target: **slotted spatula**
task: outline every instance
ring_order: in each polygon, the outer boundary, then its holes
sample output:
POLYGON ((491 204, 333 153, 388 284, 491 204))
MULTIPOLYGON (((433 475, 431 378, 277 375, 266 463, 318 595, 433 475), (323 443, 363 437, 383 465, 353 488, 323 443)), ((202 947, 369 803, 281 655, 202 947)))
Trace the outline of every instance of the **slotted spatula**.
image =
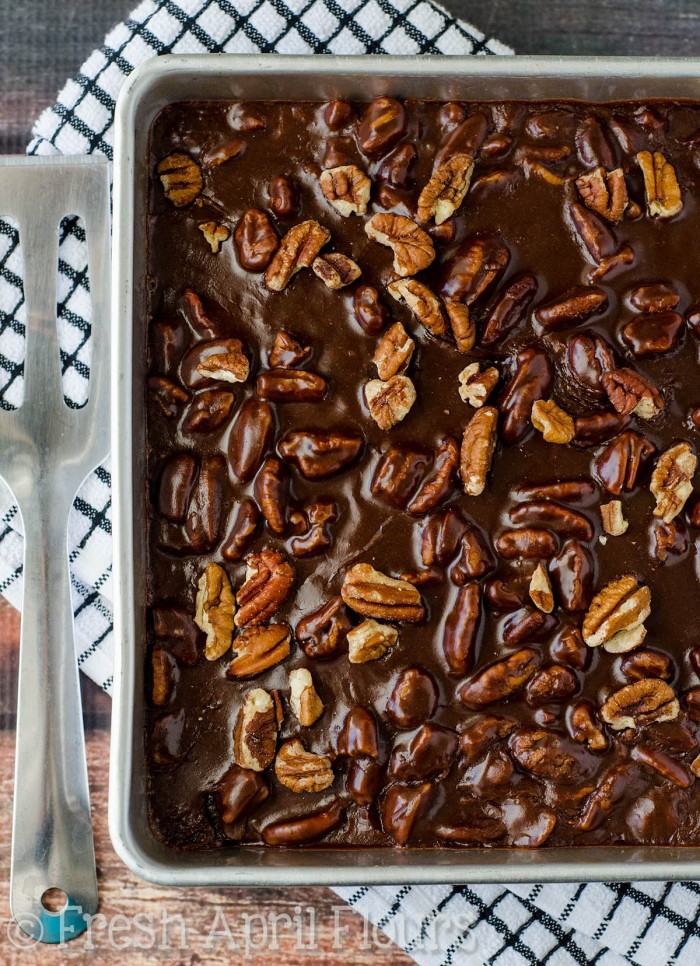
POLYGON ((13 916, 22 931, 43 942, 63 942, 83 932, 97 907, 97 884, 66 541, 68 514, 80 482, 107 454, 109 445, 109 168, 106 158, 0 158, 0 215, 14 219, 19 227, 27 321, 23 403, 16 411, 0 411, 0 473, 13 492, 21 511, 25 540, 23 601, 20 650, 10 903, 13 916), (80 215, 86 230, 93 319, 89 400, 84 409, 71 409, 64 403, 56 319, 56 289, 59 223, 65 215, 80 215), (41 900, 47 889, 63 890, 68 901, 62 912, 50 912, 41 900))

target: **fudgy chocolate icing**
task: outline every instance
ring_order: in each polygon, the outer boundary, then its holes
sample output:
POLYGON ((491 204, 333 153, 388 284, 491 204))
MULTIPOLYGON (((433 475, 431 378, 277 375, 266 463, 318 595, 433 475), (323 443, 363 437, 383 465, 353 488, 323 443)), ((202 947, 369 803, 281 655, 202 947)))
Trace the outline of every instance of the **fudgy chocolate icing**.
MULTIPOLYGON (((681 439, 696 445, 697 428, 688 414, 700 404, 697 348, 691 313, 700 294, 697 258, 700 106, 685 103, 405 104, 406 121, 389 150, 413 144, 416 156, 404 185, 386 187, 386 151, 363 155, 354 132, 366 106, 276 103, 193 102, 166 107, 151 129, 148 237, 148 372, 181 385, 185 353, 206 338, 240 339, 252 367, 245 384, 210 382, 187 393, 217 388, 235 396, 221 426, 207 433, 184 429, 191 402, 172 402, 168 418, 150 392, 147 404, 147 595, 150 608, 177 607, 194 616, 197 581, 207 562, 223 564, 236 591, 245 578, 245 563, 222 558, 230 515, 245 497, 255 498, 255 480, 240 483, 231 471, 232 426, 244 401, 253 397, 278 332, 285 329, 312 352, 298 367, 323 376, 329 385, 322 401, 273 403, 274 429, 269 454, 290 430, 359 430, 365 443, 360 457, 327 480, 307 480, 289 463, 291 511, 319 499, 337 504, 330 548, 306 558, 292 554, 293 526, 281 537, 260 525, 245 552, 271 547, 283 551, 295 567, 295 587, 273 619, 292 628, 338 593, 350 566, 364 562, 391 576, 422 570, 421 543, 426 520, 370 492, 377 465, 390 446, 407 448, 428 467, 446 435, 459 440, 474 410, 460 399, 458 374, 471 361, 497 366, 501 378, 488 403, 497 405, 525 347, 544 348, 556 370, 551 396, 574 417, 612 409, 599 389, 587 392, 566 367, 567 346, 574 334, 599 335, 614 351, 616 362, 648 377, 664 396, 665 410, 650 422, 633 416, 628 426, 649 438, 659 454, 681 439), (510 252, 507 267, 471 308, 478 327, 475 348, 462 355, 450 338, 436 339, 385 288, 394 276, 391 251, 368 238, 363 226, 373 211, 391 210, 414 217, 418 195, 432 174, 435 157, 466 118, 475 118, 461 145, 477 159, 472 184, 447 233, 433 231, 436 261, 418 277, 433 290, 445 289, 445 263, 458 261, 468 240, 498 241, 510 252), (267 210, 278 237, 303 220, 314 219, 331 231, 329 249, 347 254, 362 268, 362 279, 346 288, 330 290, 309 270, 300 271, 282 292, 269 292, 261 274, 242 267, 233 235, 245 210, 267 210), (359 326, 352 302, 359 285, 374 285, 392 320, 401 320, 417 346, 408 371, 418 396, 408 415, 389 431, 381 431, 368 412, 362 387, 377 375, 372 360, 379 337, 359 326), (590 283, 596 265, 573 226, 569 206, 580 201, 573 180, 596 165, 624 168, 630 198, 641 210, 608 228, 634 258, 590 283), (165 462, 180 452, 192 455, 196 469, 207 463, 221 488, 220 520, 211 549, 199 551, 160 493, 165 462), (636 356, 620 331, 642 313, 629 301, 632 289, 654 282, 666 283, 680 298, 673 310, 684 317, 678 345, 660 355, 636 356), (660 150, 675 168, 684 210, 669 221, 649 217, 636 151, 660 150), (368 216, 342 217, 323 197, 318 181, 324 166, 355 163, 373 179, 368 216), (607 308, 584 321, 543 334, 532 312, 571 288, 593 284, 607 295, 607 308), (479 337, 499 298, 516 275, 533 273, 537 291, 523 319, 502 339, 482 347, 479 337), (193 204, 177 208, 166 199, 154 167, 173 151, 190 154, 204 170, 204 191, 193 204), (292 212, 283 218, 271 213, 268 185, 280 176, 293 184, 292 212), (214 255, 198 226, 209 219, 230 226, 231 236, 214 255), (211 328, 206 333, 183 301, 185 288, 198 293, 211 328), (211 163, 218 151, 236 141, 230 161, 211 163), (555 175, 553 184, 532 163, 555 175)), ((351 759, 336 754, 345 715, 360 705, 377 718, 381 768, 426 720, 458 735, 488 714, 516 722, 509 734, 495 735, 473 756, 461 749, 441 772, 397 784, 432 785, 408 839, 409 846, 445 845, 444 827, 472 830, 461 837, 471 845, 696 844, 700 841, 700 790, 688 767, 698 753, 697 725, 683 695, 700 682, 689 657, 697 641, 697 530, 691 525, 693 498, 676 521, 680 551, 658 560, 649 483, 655 456, 644 463, 633 490, 619 495, 630 529, 603 541, 599 505, 611 501, 593 467, 604 446, 553 445, 531 428, 523 440, 508 446, 500 438, 483 495, 467 497, 457 476, 441 506, 457 506, 493 548, 521 500, 520 486, 566 480, 594 480, 594 491, 570 506, 591 522, 591 594, 626 572, 651 588, 651 612, 642 649, 655 659, 682 703, 675 720, 615 732, 596 719, 608 738, 605 750, 592 750, 572 739, 571 708, 585 698, 596 715, 608 695, 631 682, 628 655, 587 648, 584 659, 562 657, 561 633, 581 625, 584 611, 566 612, 558 603, 543 629, 513 645, 503 642, 513 612, 496 612, 485 597, 468 675, 451 674, 442 647, 444 623, 459 593, 446 566, 420 589, 428 614, 420 624, 398 623, 398 644, 379 660, 351 665, 345 647, 327 659, 308 657, 293 635, 290 657, 248 681, 227 678, 232 651, 213 663, 205 659, 201 632, 183 661, 183 645, 167 632, 157 642, 150 610, 144 661, 154 646, 171 653, 169 703, 147 710, 148 794, 151 823, 159 839, 176 848, 213 848, 237 842, 259 843, 268 824, 313 813, 339 802, 342 816, 322 844, 346 846, 395 846, 383 823, 387 787, 398 782, 384 771, 375 802, 357 805, 345 785, 351 759), (293 793, 266 770, 270 795, 231 824, 222 822, 219 783, 234 763, 233 729, 244 694, 252 688, 279 689, 285 710, 279 741, 299 735, 308 750, 330 756, 336 776, 333 785, 321 793, 293 793), (525 646, 537 651, 541 667, 564 666, 575 680, 575 693, 549 701, 524 689, 488 705, 470 708, 457 696, 460 685, 483 668, 525 646), (409 668, 421 668, 435 682, 436 704, 422 684, 412 727, 401 729, 385 709, 399 676, 409 668), (316 723, 304 729, 288 708, 288 672, 307 666, 326 709, 316 723), (522 728, 545 730, 545 766, 533 770, 512 756, 511 740, 522 728), (680 787, 634 751, 640 746, 682 762, 688 787, 680 787), (581 822, 590 796, 621 765, 613 794, 595 822, 581 822), (541 830, 544 807, 557 819, 548 835, 541 830)), ((480 582, 501 578, 516 588, 525 606, 533 561, 503 560, 494 549, 494 566, 480 582)), ((554 533, 558 553, 566 540, 554 533)))

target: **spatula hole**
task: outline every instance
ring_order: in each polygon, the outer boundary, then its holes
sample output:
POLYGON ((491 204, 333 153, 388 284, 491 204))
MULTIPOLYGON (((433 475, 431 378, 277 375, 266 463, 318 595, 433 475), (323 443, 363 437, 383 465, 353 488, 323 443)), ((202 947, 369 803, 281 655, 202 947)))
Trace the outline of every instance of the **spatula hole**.
POLYGON ((46 911, 56 914, 62 912, 67 905, 68 899, 67 895, 64 890, 57 887, 51 887, 45 891, 41 897, 41 901, 42 905, 46 911))
POLYGON ((57 294, 58 337, 61 360, 64 401, 71 408, 80 409, 87 403, 89 395, 90 351, 90 336, 92 317, 85 224, 79 216, 71 215, 63 218, 59 227, 59 240, 57 294))
POLYGON ((23 400, 23 384, 25 348, 26 307, 23 280, 23 260, 20 236, 17 223, 11 219, 2 217, 0 221, 0 408, 10 410, 18 408, 23 400))

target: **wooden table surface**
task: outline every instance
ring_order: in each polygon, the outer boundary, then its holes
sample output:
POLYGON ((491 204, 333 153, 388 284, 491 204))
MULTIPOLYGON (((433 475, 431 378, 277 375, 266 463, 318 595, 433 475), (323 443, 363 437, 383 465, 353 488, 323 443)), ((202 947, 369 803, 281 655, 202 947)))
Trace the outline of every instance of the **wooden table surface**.
MULTIPOLYGON (((18 613, 0 598, 0 962, 29 962, 57 964, 89 960, 110 965, 126 957, 130 963, 209 964, 264 961, 269 966, 291 966, 312 960, 326 964, 364 964, 401 966, 413 962, 394 945, 378 944, 365 934, 361 917, 339 909, 339 900, 327 889, 243 889, 166 890, 143 884, 128 872, 110 846, 106 814, 110 701, 96 686, 83 677, 83 692, 101 904, 104 920, 97 920, 91 934, 58 950, 47 947, 20 950, 12 944, 18 940, 8 924, 7 885, 9 870, 16 680, 19 627, 18 613), (306 929, 301 950, 294 931, 279 926, 277 943, 265 943, 254 916, 294 915, 298 907, 314 907, 316 924, 313 935, 306 929), (211 931, 221 930, 224 914, 236 947, 218 940, 211 931), (155 949, 146 930, 155 924, 157 932, 155 949), (163 916, 169 917, 165 944, 161 936, 163 916)), ((692 0, 452 0, 443 0, 445 7, 522 53, 561 54, 694 55, 700 48, 700 4, 692 0)), ((64 80, 75 73, 89 51, 100 43, 107 29, 135 6, 137 0, 4 0, 0 14, 0 153, 21 153, 28 139, 32 121, 43 108, 51 104, 64 80)))

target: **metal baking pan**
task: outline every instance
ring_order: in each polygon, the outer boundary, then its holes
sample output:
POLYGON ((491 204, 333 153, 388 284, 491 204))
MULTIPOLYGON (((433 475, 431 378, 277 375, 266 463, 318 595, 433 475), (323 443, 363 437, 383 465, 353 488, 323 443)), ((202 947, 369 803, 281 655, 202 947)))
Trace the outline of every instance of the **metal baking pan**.
POLYGON ((620 847, 546 848, 534 851, 511 849, 346 849, 330 848, 276 849, 245 846, 224 851, 178 852, 166 849, 152 836, 147 819, 145 789, 143 646, 144 622, 144 381, 145 231, 148 175, 147 156, 148 131, 156 114, 168 103, 190 99, 325 100, 336 97, 363 100, 382 94, 414 98, 480 100, 568 98, 595 101, 643 98, 700 98, 700 62, 696 59, 463 57, 309 57, 208 55, 155 57, 133 73, 121 91, 116 114, 113 293, 113 385, 112 448, 116 660, 114 690, 109 805, 111 837, 119 856, 140 877, 164 885, 296 885, 611 880, 700 878, 700 848, 620 847))

